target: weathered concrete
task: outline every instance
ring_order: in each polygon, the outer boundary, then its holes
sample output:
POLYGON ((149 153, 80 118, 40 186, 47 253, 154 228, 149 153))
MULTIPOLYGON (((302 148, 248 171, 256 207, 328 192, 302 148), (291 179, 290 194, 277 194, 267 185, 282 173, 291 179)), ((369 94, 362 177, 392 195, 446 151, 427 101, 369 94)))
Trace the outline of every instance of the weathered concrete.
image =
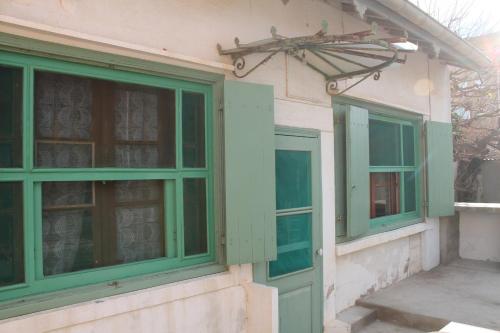
POLYGON ((411 328, 399 326, 390 323, 379 321, 378 320, 358 332, 360 333, 422 333, 425 331, 422 331, 411 328))
POLYGON ((348 326, 348 331, 351 333, 356 333, 360 331, 365 327, 371 324, 377 319, 377 315, 376 310, 362 307, 360 306, 353 306, 339 313, 337 319, 347 324, 348 326))
POLYGON ((448 217, 440 217, 440 264, 445 265, 450 263, 454 261, 459 258, 459 228, 458 213, 454 216, 448 217))
POLYGON ((397 311, 415 314, 424 317, 437 318, 496 330, 500 329, 500 287, 500 264, 466 260, 458 260, 448 265, 439 267, 428 272, 423 272, 365 298, 360 301, 364 306, 380 307, 397 311))
MULTIPOLYGON (((421 233, 396 239, 376 246, 369 247, 346 255, 337 256, 337 268, 336 299, 336 307, 337 313, 355 304, 356 300, 363 296, 389 286, 394 283, 402 280, 422 270, 422 261, 421 254, 422 250, 421 233)), ((388 233, 400 233, 401 231, 396 230, 388 233)), ((385 237, 383 233, 380 237, 385 237)))

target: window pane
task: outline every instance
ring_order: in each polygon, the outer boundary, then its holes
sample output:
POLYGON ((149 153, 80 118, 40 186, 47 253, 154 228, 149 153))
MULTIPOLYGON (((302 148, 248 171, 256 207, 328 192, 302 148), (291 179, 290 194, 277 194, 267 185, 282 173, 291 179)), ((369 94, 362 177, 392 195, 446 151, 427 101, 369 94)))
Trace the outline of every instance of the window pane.
POLYGON ((0 168, 22 167, 22 106, 23 100, 22 69, 0 66, 0 168))
POLYGON ((205 106, 204 95, 199 93, 183 92, 182 95, 182 121, 183 153, 183 167, 205 167, 205 106))
POLYGON ((184 179, 183 187, 184 195, 184 237, 185 255, 191 255, 205 253, 207 252, 207 221, 206 198, 206 183, 205 179, 184 179))
POLYGON ((369 124, 369 132, 370 166, 401 166, 401 160, 400 125, 395 123, 370 119, 369 124))
POLYGON ((35 111, 36 133, 35 145, 36 155, 36 167, 58 167, 62 168, 77 167, 85 168, 94 167, 147 168, 175 167, 175 92, 171 90, 68 75, 36 71, 35 76, 35 111))
POLYGON ((162 257, 165 255, 164 230, 163 181, 100 181, 98 182, 47 182, 42 185, 43 212, 42 216, 43 242, 43 255, 44 275, 51 275, 98 267, 108 266, 162 257))
POLYGON ((405 212, 411 212, 416 211, 416 176, 415 172, 405 172, 404 174, 405 190, 404 197, 405 195, 405 212))
POLYGON ((269 276, 273 277, 305 269, 312 266, 312 244, 311 229, 312 213, 294 215, 282 216, 277 216, 277 234, 278 256, 277 260, 269 262, 269 276))
POLYGON ((400 214, 400 174, 394 172, 392 173, 370 173, 370 217, 372 218, 391 215, 400 214))
POLYGON ((22 182, 2 182, 0 185, 0 287, 24 282, 24 258, 23 225, 22 182))
POLYGON ((311 153, 306 151, 276 150, 276 199, 277 209, 288 209, 293 208, 308 207, 312 205, 311 166, 311 153))
POLYGON ((404 165, 407 166, 414 166, 415 162, 415 158, 414 137, 414 130, 412 126, 405 126, 407 125, 403 126, 403 145, 404 165))

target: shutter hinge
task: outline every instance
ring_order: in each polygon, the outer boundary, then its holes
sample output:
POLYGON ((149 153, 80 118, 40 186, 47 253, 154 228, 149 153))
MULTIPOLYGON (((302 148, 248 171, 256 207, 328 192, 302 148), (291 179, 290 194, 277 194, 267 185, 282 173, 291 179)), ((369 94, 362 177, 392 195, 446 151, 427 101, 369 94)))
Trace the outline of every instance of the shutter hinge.
POLYGON ((220 241, 221 245, 225 245, 226 243, 226 239, 225 235, 223 235, 220 237, 220 241))

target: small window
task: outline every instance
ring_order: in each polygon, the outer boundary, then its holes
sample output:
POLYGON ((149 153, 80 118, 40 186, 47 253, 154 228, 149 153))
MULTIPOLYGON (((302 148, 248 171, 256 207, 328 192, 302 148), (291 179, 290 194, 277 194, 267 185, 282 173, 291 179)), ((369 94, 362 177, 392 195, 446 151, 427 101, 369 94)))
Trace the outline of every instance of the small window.
POLYGON ((183 92, 182 97, 182 115, 183 161, 183 166, 189 168, 205 168, 205 100, 203 94, 187 92, 183 92))
POLYGON ((386 173, 370 173, 370 200, 371 204, 370 211, 370 217, 373 218, 398 214, 400 213, 400 198, 399 173, 390 172, 386 173))
POLYGON ((175 90, 150 87, 41 71, 35 71, 35 112, 36 132, 35 147, 37 167, 50 168, 80 168, 103 167, 132 168, 175 168, 175 90))
POLYGON ((11 67, 0 66, 0 168, 7 168, 22 167, 22 98, 23 90, 22 69, 11 67))
POLYGON ((395 119, 375 116, 371 116, 369 123, 370 170, 370 218, 373 219, 409 213, 417 213, 416 193, 417 189, 416 182, 417 177, 415 139, 415 128, 411 123, 399 121, 395 119))
POLYGON ((24 282, 24 267, 23 216, 23 203, 22 182, 0 182, 0 287, 24 282))
POLYGON ((163 200, 163 181, 100 181, 96 182, 43 182, 42 200, 43 204, 42 224, 43 228, 43 265, 44 275, 51 275, 99 267, 108 266, 162 257, 165 255, 165 249, 163 200))

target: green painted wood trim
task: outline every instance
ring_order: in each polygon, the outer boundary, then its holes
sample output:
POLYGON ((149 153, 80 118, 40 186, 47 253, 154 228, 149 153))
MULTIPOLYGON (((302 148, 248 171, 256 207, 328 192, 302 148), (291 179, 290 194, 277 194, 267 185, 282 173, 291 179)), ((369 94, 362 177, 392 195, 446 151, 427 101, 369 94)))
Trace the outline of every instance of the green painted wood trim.
POLYGON ((227 264, 239 264, 260 262, 275 259, 277 255, 276 242, 276 228, 274 220, 275 208, 275 163, 274 140, 274 95, 273 86, 247 83, 236 81, 224 81, 224 131, 225 153, 226 237, 227 243, 226 248, 227 264))
MULTIPOLYGON (((323 233, 322 204, 321 159, 321 146, 320 131, 289 127, 276 126, 276 145, 275 149, 286 149, 302 151, 311 151, 312 155, 312 196, 313 207, 305 207, 293 209, 278 210, 275 215, 290 214, 298 214, 313 211, 313 223, 315 223, 312 252, 314 253, 323 246, 322 231, 323 233)), ((295 311, 311 311, 314 316, 317 316, 317 320, 313 320, 313 332, 320 332, 322 325, 324 313, 323 304, 324 306, 323 286, 322 282, 323 276, 323 258, 313 253, 313 267, 274 277, 269 277, 269 262, 254 263, 253 268, 254 281, 278 288, 280 295, 297 289, 306 285, 310 286, 313 281, 315 286, 312 291, 313 296, 311 309, 307 308, 298 309, 295 311)), ((285 306, 285 304, 280 304, 280 306, 285 306)))
MULTIPOLYGON (((112 61, 126 61, 127 59, 84 50, 61 47, 39 42, 35 42, 36 51, 24 49, 23 54, 0 51, 0 63, 24 68, 23 98, 23 168, 0 170, 0 181, 22 181, 24 192, 24 227, 26 283, 0 288, 0 301, 16 299, 24 299, 35 294, 42 294, 77 287, 102 283, 106 281, 126 279, 135 276, 175 270, 205 263, 216 263, 218 254, 215 247, 214 196, 219 196, 214 191, 214 139, 212 129, 214 125, 213 114, 214 106, 212 94, 215 90, 213 82, 219 81, 224 77, 190 70, 180 70, 176 67, 162 65, 149 62, 133 61, 124 66, 128 70, 117 70, 112 61), (198 169, 182 169, 178 163, 178 169, 120 169, 116 168, 72 169, 48 169, 34 168, 33 157, 33 143, 34 137, 33 114, 34 70, 46 70, 103 79, 172 89, 176 91, 176 96, 180 96, 179 91, 184 90, 202 93, 205 97, 206 147, 207 167, 198 169), (165 191, 170 194, 177 193, 175 203, 166 198, 166 207, 175 208, 172 213, 166 216, 167 226, 172 226, 172 217, 175 221, 176 235, 167 233, 167 239, 177 239, 176 243, 167 249, 167 257, 139 262, 62 274, 56 276, 44 277, 42 263, 41 199, 41 182, 49 181, 143 180, 152 179, 165 180, 165 191), (182 188, 181 183, 183 178, 204 178, 207 182, 207 205, 208 253, 183 258, 182 220, 182 188), (30 55, 26 53, 43 53, 44 47, 51 52, 62 51, 58 58, 71 59, 71 62, 30 55), (174 72, 185 78, 193 73, 193 82, 165 77, 164 74, 174 72), (99 60, 101 67, 92 66, 86 63, 86 56, 99 60), (151 71, 143 71, 141 67, 155 69, 151 71), (162 71, 155 71, 159 65, 162 71), (74 58, 66 56, 72 54, 74 58), (152 75, 144 73, 156 73, 152 75)), ((176 132, 177 150, 182 153, 181 132, 182 124, 178 122, 176 132)), ((180 113, 181 100, 177 98, 177 119, 181 119, 180 113)), ((6 47, 2 42, 5 34, 0 33, 0 49, 6 47)))
POLYGON ((356 106, 362 108, 368 109, 370 112, 370 116, 373 117, 378 115, 382 117, 386 116, 396 118, 396 119, 413 121, 418 120, 422 121, 423 116, 414 112, 400 108, 397 108, 386 105, 345 96, 335 96, 331 98, 333 104, 342 104, 356 106))
POLYGON ((369 229, 369 149, 368 110, 354 106, 350 106, 347 111, 346 116, 346 186, 347 208, 347 236, 352 237, 360 236, 367 233, 369 229))
POLYGON ((36 312, 102 298, 126 293, 194 278, 223 272, 228 269, 222 265, 208 265, 204 264, 186 269, 173 271, 166 273, 159 273, 115 281, 117 283, 102 283, 88 286, 28 297, 21 299, 0 303, 0 320, 23 315, 36 312))
POLYGON ((454 201, 454 178, 452 124, 432 121, 426 121, 426 151, 427 189, 428 209, 427 213, 429 217, 450 216, 455 214, 454 201))

